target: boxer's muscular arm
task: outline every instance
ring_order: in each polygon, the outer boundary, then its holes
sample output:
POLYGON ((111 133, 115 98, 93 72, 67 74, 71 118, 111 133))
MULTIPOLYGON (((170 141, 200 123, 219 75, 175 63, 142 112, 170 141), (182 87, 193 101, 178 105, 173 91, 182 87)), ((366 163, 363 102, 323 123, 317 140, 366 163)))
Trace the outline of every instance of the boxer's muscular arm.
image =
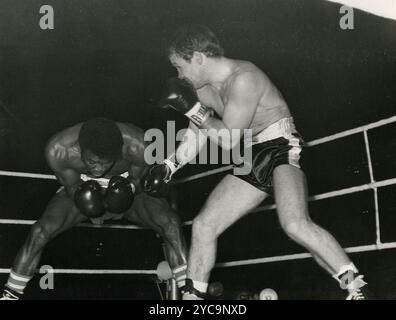
POLYGON ((52 143, 50 142, 47 146, 45 152, 46 159, 49 166, 53 171, 56 177, 60 184, 64 186, 67 193, 71 199, 74 199, 74 194, 78 187, 81 182, 80 177, 80 173, 74 169, 67 166, 67 156, 65 148, 61 146, 57 146, 56 143, 52 143))
MULTIPOLYGON (((134 193, 138 194, 142 192, 141 180, 146 173, 149 167, 144 158, 145 154, 145 149, 148 143, 142 139, 138 138, 132 138, 127 142, 128 146, 127 159, 131 164, 128 170, 128 175, 129 173, 128 179, 134 187, 134 193)), ((135 137, 134 133, 131 133, 131 136, 135 137)))
POLYGON ((138 194, 142 192, 141 180, 147 171, 148 170, 148 166, 141 166, 131 165, 128 171, 129 174, 128 179, 133 185, 135 190, 134 191, 135 194, 138 194))
POLYGON ((251 72, 244 72, 234 78, 230 84, 230 86, 227 90, 227 102, 224 109, 224 113, 222 119, 211 117, 202 125, 203 128, 208 129, 208 138, 217 143, 224 149, 229 150, 236 146, 243 135, 243 130, 249 128, 259 103, 265 84, 263 78, 258 74, 251 72), (218 139, 220 130, 227 134, 220 134, 222 139, 218 139), (231 131, 234 129, 240 129, 238 130, 231 131))
POLYGON ((144 177, 142 185, 145 192, 150 195, 156 197, 164 197, 168 192, 167 184, 171 179, 173 174, 196 156, 206 140, 206 136, 204 135, 204 139, 200 139, 196 133, 199 133, 198 128, 194 125, 190 123, 190 127, 185 131, 181 137, 177 136, 178 141, 182 138, 182 142, 175 151, 172 150, 168 157, 162 161, 162 163, 151 166, 144 177))
POLYGON ((176 158, 179 163, 183 165, 188 163, 196 157, 207 141, 207 137, 203 130, 199 130, 197 126, 194 123, 190 122, 189 126, 186 130, 180 143, 176 149, 176 158))

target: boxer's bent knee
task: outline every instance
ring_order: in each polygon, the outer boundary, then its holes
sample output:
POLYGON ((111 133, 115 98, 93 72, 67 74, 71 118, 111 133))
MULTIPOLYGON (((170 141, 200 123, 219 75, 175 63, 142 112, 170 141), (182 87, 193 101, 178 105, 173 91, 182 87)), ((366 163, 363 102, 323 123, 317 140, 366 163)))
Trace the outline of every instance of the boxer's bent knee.
POLYGON ((51 232, 41 224, 39 223, 35 223, 31 228, 29 236, 29 243, 32 245, 39 247, 43 246, 49 241, 51 234, 51 232))
POLYGON ((180 221, 175 211, 174 212, 171 208, 161 207, 163 208, 158 208, 156 212, 151 216, 153 220, 158 226, 163 227, 170 225, 180 225, 180 221))
POLYGON ((161 228, 163 231, 164 235, 165 235, 169 237, 174 237, 179 234, 179 233, 181 229, 181 224, 178 218, 174 217, 168 217, 164 222, 161 227, 161 228))
POLYGON ((281 223, 281 227, 290 238, 294 239, 298 239, 310 233, 315 230, 315 224, 311 221, 307 219, 303 218, 301 219, 294 219, 290 221, 285 221, 281 223))
POLYGON ((218 231, 217 233, 218 228, 212 219, 209 219, 203 216, 198 216, 193 220, 192 231, 192 236, 200 241, 210 241, 215 240, 219 236, 218 231))

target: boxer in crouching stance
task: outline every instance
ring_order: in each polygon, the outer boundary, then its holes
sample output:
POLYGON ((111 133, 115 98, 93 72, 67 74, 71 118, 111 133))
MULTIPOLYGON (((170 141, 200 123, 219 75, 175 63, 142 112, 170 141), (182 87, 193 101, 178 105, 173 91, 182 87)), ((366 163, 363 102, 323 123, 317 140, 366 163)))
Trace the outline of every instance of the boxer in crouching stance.
POLYGON ((134 224, 151 229, 161 235, 165 243, 165 251, 174 275, 180 286, 184 285, 186 266, 186 246, 177 214, 170 206, 161 193, 154 197, 148 193, 143 193, 139 183, 149 169, 144 159, 145 142, 143 130, 129 123, 119 123, 103 118, 94 118, 61 131, 50 139, 46 147, 45 154, 47 162, 62 186, 53 197, 42 215, 32 227, 24 243, 18 252, 12 265, 9 277, 1 299, 19 299, 36 270, 45 245, 59 234, 82 222, 89 220, 98 225, 107 220, 116 220, 124 218, 134 224))

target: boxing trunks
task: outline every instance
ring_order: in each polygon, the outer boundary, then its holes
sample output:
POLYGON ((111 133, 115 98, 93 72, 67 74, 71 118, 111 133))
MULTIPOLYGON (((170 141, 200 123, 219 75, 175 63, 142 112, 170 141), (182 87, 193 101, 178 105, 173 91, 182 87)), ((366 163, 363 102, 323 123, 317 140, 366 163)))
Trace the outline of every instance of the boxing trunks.
POLYGON ((255 135, 249 145, 245 144, 245 148, 252 148, 251 153, 251 159, 245 159, 244 166, 248 160, 251 169, 250 173, 246 175, 234 175, 245 181, 270 195, 273 195, 273 172, 276 167, 280 165, 287 164, 300 168, 299 160, 303 145, 303 140, 296 130, 292 117, 281 119, 255 135))

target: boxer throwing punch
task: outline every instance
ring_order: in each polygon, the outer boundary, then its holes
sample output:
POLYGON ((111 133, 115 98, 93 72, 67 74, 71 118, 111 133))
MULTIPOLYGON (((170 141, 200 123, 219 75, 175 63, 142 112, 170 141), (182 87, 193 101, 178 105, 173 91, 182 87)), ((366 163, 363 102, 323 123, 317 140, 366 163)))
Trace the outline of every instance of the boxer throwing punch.
POLYGON ((197 299, 205 297, 210 273, 215 264, 218 238, 226 229, 257 206, 269 196, 274 196, 279 220, 282 227, 289 237, 307 249, 319 264, 329 272, 340 284, 341 288, 348 290, 347 299, 368 299, 367 283, 334 237, 311 220, 308 212, 306 179, 299 165, 302 142, 301 138, 297 132, 288 106, 281 94, 263 71, 250 62, 226 58, 217 38, 212 31, 203 26, 191 26, 178 31, 168 49, 168 56, 171 63, 178 71, 178 77, 168 80, 160 106, 172 108, 184 114, 190 121, 189 129, 184 140, 178 147, 175 154, 150 172, 157 178, 151 178, 146 185, 147 189, 158 188, 161 183, 167 183, 174 172, 193 159, 198 153, 203 144, 197 137, 200 129, 207 129, 206 134, 208 138, 225 149, 230 150, 236 146, 242 138, 245 129, 250 129, 252 134, 252 147, 251 172, 246 175, 227 174, 211 193, 193 223, 191 247, 189 252, 187 278, 183 299, 197 299), (230 135, 222 135, 220 140, 218 132, 228 130, 230 135), (235 131, 240 133, 235 140, 235 131))

